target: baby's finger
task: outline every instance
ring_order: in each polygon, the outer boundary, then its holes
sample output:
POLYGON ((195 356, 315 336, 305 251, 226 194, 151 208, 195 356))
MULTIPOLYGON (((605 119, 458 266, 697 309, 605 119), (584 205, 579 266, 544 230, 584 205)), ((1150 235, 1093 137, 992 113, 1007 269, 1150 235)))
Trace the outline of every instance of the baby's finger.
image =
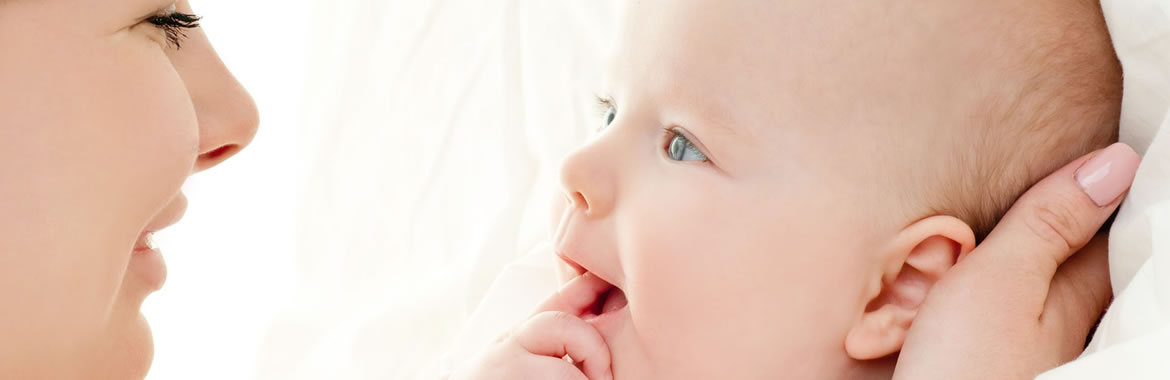
POLYGON ((606 291, 613 286, 589 271, 571 280, 559 289, 548 299, 538 306, 534 314, 552 311, 564 312, 578 317, 586 310, 593 306, 594 302, 606 291))
POLYGON ((1015 289, 1000 289, 1003 294, 1014 294, 1019 307, 1033 310, 1039 316, 1048 294, 1049 285, 1059 266, 1071 255, 1087 243, 1117 207, 1122 196, 1134 178, 1140 158, 1128 145, 1118 143, 1075 161, 1036 184, 1021 197, 982 244, 969 254, 970 265, 981 265, 983 270, 1021 279, 1010 284, 1015 289))
POLYGON ((550 311, 538 314, 514 331, 513 338, 521 347, 533 354, 557 358, 562 358, 567 355, 580 365, 585 375, 591 380, 608 380, 612 378, 610 370, 610 351, 603 338, 597 330, 576 316, 563 312, 550 311))
POLYGON ((525 364, 525 372, 532 373, 540 373, 539 380, 590 380, 583 372, 571 363, 563 359, 546 356, 536 356, 531 358, 530 362, 525 364))

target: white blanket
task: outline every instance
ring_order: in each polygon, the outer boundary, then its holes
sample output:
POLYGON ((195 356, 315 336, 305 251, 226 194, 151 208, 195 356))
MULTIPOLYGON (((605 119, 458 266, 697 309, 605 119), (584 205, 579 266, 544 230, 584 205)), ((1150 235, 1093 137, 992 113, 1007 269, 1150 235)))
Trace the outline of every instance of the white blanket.
MULTIPOLYGON (((297 293, 274 323, 259 354, 258 380, 392 380, 413 379, 447 350, 503 268, 531 251, 546 237, 558 162, 593 131, 599 118, 593 96, 598 90, 604 45, 613 34, 613 0, 563 1, 481 0, 314 0, 309 38, 307 71, 297 156, 301 161, 297 226, 297 293)), ((505 309, 528 310, 524 291, 542 297, 556 286, 551 265, 530 273, 546 275, 546 282, 529 282, 519 293, 502 298, 505 309)))
POLYGON ((1170 0, 1104 0, 1102 4, 1125 75, 1121 129, 1121 139, 1145 155, 1136 179, 1111 231, 1110 246, 1110 266, 1115 298, 1083 358, 1041 376, 1045 380, 1088 379, 1170 379, 1170 242, 1170 0))

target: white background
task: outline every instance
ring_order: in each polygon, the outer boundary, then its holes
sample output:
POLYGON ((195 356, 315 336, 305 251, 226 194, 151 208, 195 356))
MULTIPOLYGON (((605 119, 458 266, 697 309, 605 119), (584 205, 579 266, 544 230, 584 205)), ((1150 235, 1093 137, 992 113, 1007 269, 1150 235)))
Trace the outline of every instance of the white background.
MULTIPOLYGON (((258 102, 262 121, 256 140, 247 150, 218 168, 194 177, 186 188, 191 204, 184 221, 157 236, 170 270, 168 282, 143 308, 155 331, 156 354, 149 380, 222 379, 290 380, 295 379, 411 379, 422 375, 456 340, 459 329, 504 265, 534 250, 545 237, 559 159, 590 134, 598 118, 595 101, 599 62, 612 19, 609 2, 557 2, 514 0, 295 0, 278 2, 250 0, 192 0, 218 53, 258 102)), ((551 289, 552 268, 537 271, 550 279, 549 289, 533 289, 534 298, 551 289)))
POLYGON ((191 202, 184 220, 155 237, 168 264, 169 275, 165 287, 146 301, 144 311, 154 330, 156 344, 154 364, 148 380, 253 379, 257 350, 271 318, 288 301, 294 289, 294 264, 295 192, 297 108, 303 83, 304 45, 310 1, 192 0, 195 12, 206 19, 201 23, 223 59, 257 101, 262 121, 254 142, 245 151, 215 169, 194 176, 184 188, 191 202))

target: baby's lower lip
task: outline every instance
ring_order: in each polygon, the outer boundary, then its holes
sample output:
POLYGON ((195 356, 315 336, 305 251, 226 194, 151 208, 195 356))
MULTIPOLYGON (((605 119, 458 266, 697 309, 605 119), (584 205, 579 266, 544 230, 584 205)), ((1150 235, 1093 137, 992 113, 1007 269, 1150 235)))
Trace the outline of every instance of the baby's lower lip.
POLYGON ((611 313, 626 307, 628 303, 628 301, 623 291, 615 287, 607 295, 605 303, 602 305, 601 314, 611 313))
POLYGON ((628 305, 628 301, 624 293, 621 289, 614 287, 599 298, 604 298, 604 301, 599 300, 599 302, 585 312, 581 317, 585 321, 595 325, 603 324, 608 320, 615 318, 618 313, 626 309, 628 305))

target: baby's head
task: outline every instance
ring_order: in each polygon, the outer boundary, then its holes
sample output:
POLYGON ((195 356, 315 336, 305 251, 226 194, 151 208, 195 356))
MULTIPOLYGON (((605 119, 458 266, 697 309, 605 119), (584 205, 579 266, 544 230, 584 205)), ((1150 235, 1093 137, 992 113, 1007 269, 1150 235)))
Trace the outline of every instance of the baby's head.
POLYGON ((618 287, 595 324, 609 343, 617 379, 887 378, 918 305, 959 254, 970 251, 1025 189, 1052 170, 1116 139, 1121 76, 1097 2, 1084 0, 852 1, 754 1, 646 0, 629 2, 602 94, 606 105, 605 128, 594 140, 567 158, 561 174, 568 205, 557 218, 556 249, 577 271, 588 270, 618 287))

